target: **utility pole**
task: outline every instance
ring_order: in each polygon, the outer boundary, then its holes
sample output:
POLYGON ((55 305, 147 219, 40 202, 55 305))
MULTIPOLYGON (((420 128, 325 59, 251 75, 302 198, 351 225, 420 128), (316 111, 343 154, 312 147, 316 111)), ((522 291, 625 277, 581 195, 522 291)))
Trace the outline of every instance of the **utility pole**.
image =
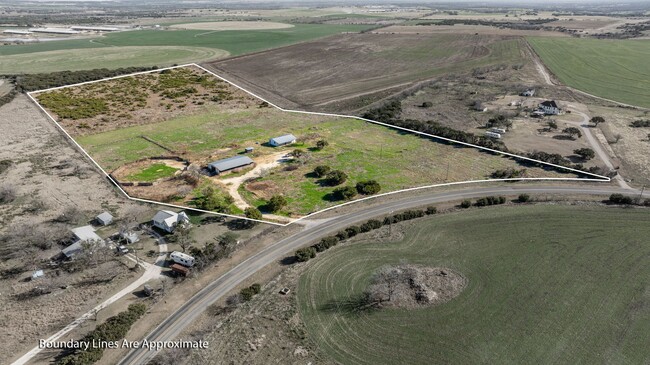
POLYGON ((643 185, 639 198, 639 200, 641 200, 643 196, 644 192, 646 186, 644 185, 643 185))

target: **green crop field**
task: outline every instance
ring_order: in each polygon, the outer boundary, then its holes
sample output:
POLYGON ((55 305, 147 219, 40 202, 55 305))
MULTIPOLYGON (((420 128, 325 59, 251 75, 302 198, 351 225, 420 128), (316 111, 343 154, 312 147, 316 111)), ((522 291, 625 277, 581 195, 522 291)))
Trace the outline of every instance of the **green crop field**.
POLYGON ((101 68, 109 69, 136 66, 168 66, 175 63, 180 64, 184 63, 197 62, 224 57, 229 54, 225 51, 213 48, 197 47, 169 46, 146 47, 122 46, 112 47, 66 50, 61 50, 20 54, 0 57, 0 72, 5 74, 36 73, 43 73, 70 70, 79 70, 101 68), (73 57, 70 52, 74 52, 73 57))
POLYGON ((566 38, 546 38, 530 37, 529 41, 546 65, 564 84, 597 96, 633 105, 644 107, 650 107, 650 63, 650 40, 609 40, 566 38))
POLYGON ((73 70, 99 68, 113 68, 131 66, 158 66, 220 58, 227 54, 238 55, 282 46, 344 32, 360 31, 371 26, 355 25, 298 24, 291 28, 268 30, 240 30, 211 32, 203 30, 145 30, 110 33, 98 38, 44 42, 32 44, 5 46, 0 47, 0 74, 49 72, 63 70, 73 70), (140 50, 122 47, 149 47, 140 50), (214 54, 207 52, 209 47, 214 54))
POLYGON ((331 249, 311 262, 300 279, 297 294, 300 312, 312 342, 335 361, 345 364, 646 364, 650 359, 650 247, 647 238, 650 234, 650 211, 646 209, 564 206, 522 206, 479 209, 424 218, 406 229, 403 239, 395 242, 365 241, 331 249), (362 293, 374 271, 385 265, 396 265, 407 263, 449 268, 461 273, 468 279, 468 285, 459 296, 440 306, 416 309, 383 309, 367 312, 350 312, 344 304, 362 293))

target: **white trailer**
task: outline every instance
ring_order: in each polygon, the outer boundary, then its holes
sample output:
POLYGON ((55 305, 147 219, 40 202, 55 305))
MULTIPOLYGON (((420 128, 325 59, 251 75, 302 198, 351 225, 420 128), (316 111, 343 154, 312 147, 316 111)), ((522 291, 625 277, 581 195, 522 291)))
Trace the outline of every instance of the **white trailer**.
POLYGON ((180 252, 175 251, 170 254, 170 259, 174 262, 187 267, 191 267, 193 266, 195 261, 194 257, 191 256, 180 252))
POLYGON ((506 133, 506 130, 502 128, 492 128, 488 131, 490 132, 497 133, 497 134, 501 134, 501 135, 506 133))
POLYGON ((491 138, 500 139, 501 137, 502 136, 498 133, 490 132, 489 131, 485 133, 486 136, 491 138))

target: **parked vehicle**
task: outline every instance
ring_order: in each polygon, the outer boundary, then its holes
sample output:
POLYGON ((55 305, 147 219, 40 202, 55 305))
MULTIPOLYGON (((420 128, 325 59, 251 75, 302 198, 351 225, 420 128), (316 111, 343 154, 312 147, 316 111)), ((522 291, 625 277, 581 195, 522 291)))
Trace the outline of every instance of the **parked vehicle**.
POLYGON ((179 264, 174 264, 170 266, 171 269, 174 274, 179 275, 184 277, 189 275, 190 271, 190 269, 186 267, 179 264))
POLYGON ((195 261, 194 257, 191 256, 177 251, 175 251, 170 254, 170 259, 174 262, 181 265, 188 267, 192 267, 193 266, 195 261))
POLYGON ((501 138, 501 135, 499 133, 489 132, 489 131, 485 133, 485 136, 492 138, 499 139, 501 138))

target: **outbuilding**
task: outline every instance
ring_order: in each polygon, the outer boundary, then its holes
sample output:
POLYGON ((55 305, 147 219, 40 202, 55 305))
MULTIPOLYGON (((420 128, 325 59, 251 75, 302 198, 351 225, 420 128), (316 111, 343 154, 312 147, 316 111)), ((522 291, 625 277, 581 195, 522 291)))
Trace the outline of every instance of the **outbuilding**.
POLYGON ((269 145, 276 147, 295 143, 297 139, 294 135, 290 134, 289 134, 269 139, 269 145))
POLYGON ((214 174, 219 174, 231 170, 244 167, 252 164, 255 162, 247 156, 238 155, 236 156, 220 160, 208 164, 208 169, 214 174))
POLYGON ((100 214, 95 218, 95 219, 97 223, 103 226, 106 226, 112 223, 113 221, 113 216, 108 212, 104 212, 100 214))
POLYGON ((66 258, 70 258, 83 251, 83 243, 94 243, 100 246, 104 246, 105 244, 104 240, 99 236, 95 233, 95 229, 92 226, 88 225, 86 226, 80 227, 72 229, 72 232, 75 238, 73 243, 61 251, 66 258))

